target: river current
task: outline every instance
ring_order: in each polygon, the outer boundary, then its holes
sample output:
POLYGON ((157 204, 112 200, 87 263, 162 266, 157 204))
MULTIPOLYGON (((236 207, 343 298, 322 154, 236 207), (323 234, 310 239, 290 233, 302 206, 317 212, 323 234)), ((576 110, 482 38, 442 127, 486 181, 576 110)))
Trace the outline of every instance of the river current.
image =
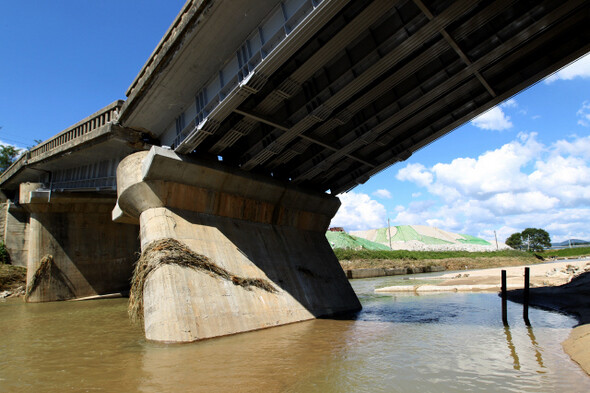
POLYGON ((532 308, 528 314, 533 327, 527 327, 521 320, 522 306, 509 302, 509 329, 501 325, 501 300, 496 294, 468 293, 433 294, 420 296, 374 294, 374 288, 392 285, 406 277, 353 280, 352 284, 363 305, 363 311, 353 318, 341 320, 317 320, 187 344, 166 345, 146 341, 140 328, 131 325, 126 314, 127 299, 26 304, 20 299, 11 299, 0 303, 0 392, 403 392, 462 392, 466 391, 549 392, 590 392, 590 379, 563 351, 561 345, 576 322, 572 317, 532 308))

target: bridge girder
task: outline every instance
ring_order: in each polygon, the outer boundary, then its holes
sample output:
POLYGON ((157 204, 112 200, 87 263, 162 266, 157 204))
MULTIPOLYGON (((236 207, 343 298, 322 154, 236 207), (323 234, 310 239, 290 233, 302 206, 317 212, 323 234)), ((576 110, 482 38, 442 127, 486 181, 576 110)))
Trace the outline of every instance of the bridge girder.
MULTIPOLYGON (((314 2, 313 10, 242 80, 205 118, 197 117, 184 128, 185 138, 174 145, 177 152, 214 158, 220 155, 226 163, 248 171, 266 174, 308 188, 337 194, 355 187, 388 166, 407 159, 412 153, 586 53, 590 50, 590 4, 582 0, 515 1, 511 0, 481 1, 456 0, 358 1, 341 2, 326 0, 314 2)), ((190 57, 185 53, 204 54, 213 48, 199 48, 194 37, 174 54, 179 60, 169 62, 169 69, 153 75, 151 95, 157 94, 156 81, 165 86, 166 77, 175 73, 174 64, 186 63, 190 57)), ((157 111, 153 104, 136 95, 122 114, 124 126, 141 129, 129 118, 141 118, 141 111, 157 111)), ((150 129, 154 134, 163 135, 164 129, 150 129)), ((191 107, 192 102, 183 102, 179 107, 191 107)), ((185 90, 180 95, 191 96, 185 90)), ((223 12, 221 6, 214 12, 223 12)))

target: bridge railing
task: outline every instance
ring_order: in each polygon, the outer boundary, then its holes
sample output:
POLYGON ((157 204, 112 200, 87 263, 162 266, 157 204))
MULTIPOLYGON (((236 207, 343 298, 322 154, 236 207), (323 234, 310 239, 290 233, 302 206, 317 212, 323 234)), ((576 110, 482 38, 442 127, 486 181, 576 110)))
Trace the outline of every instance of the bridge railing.
POLYGON ((52 138, 36 146, 30 150, 30 155, 29 159, 33 159, 59 147, 67 143, 83 136, 117 119, 119 111, 124 102, 123 100, 118 100, 97 112, 56 135, 52 138))
POLYGON ((85 164, 81 164, 75 167, 59 169, 52 172, 51 181, 49 186, 51 190, 56 190, 60 191, 69 190, 116 190, 116 170, 119 163, 123 157, 114 155, 112 157, 85 164))
MULTIPOLYGON (((235 51, 226 61, 221 69, 214 73, 200 90, 195 94, 197 112, 196 116, 181 130, 177 130, 177 134, 172 143, 175 147, 180 145, 197 125, 203 122, 216 107, 224 101, 226 97, 244 81, 279 44, 324 0, 282 0, 274 9, 235 51)), ((211 133, 202 129, 201 133, 211 133)))
POLYGON ((10 178, 24 166, 32 161, 37 161, 53 154, 54 152, 75 144, 80 141, 83 137, 104 126, 117 120, 120 109, 125 101, 118 100, 100 110, 38 145, 24 152, 0 177, 0 184, 10 178))

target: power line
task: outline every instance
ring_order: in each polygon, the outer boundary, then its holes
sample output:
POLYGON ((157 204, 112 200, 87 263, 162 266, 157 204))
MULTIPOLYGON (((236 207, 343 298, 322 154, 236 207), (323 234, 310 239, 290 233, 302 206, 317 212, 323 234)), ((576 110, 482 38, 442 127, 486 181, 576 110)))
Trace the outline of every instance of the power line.
POLYGON ((10 138, 5 137, 1 135, 0 136, 0 141, 13 143, 21 145, 26 145, 31 144, 31 142, 27 142, 10 138))

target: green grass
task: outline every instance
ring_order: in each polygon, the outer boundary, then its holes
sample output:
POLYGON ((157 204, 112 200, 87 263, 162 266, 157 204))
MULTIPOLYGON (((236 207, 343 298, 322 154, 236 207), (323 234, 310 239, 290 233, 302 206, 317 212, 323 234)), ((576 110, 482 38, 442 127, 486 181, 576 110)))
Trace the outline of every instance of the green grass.
POLYGON ((380 259, 391 260, 419 260, 436 259, 459 258, 465 258, 486 257, 490 258, 497 257, 520 257, 529 256, 526 252, 514 250, 508 250, 488 252, 449 251, 415 251, 399 250, 387 251, 375 250, 377 251, 361 250, 335 249, 334 252, 339 260, 352 260, 369 259, 376 260, 380 259))
POLYGON ((10 256, 4 242, 2 241, 0 241, 0 264, 10 264, 11 261, 10 256))
POLYGON ((539 254, 546 258, 549 257, 569 257, 586 255, 590 255, 590 247, 579 247, 575 248, 569 248, 558 250, 548 250, 543 252, 539 254))

